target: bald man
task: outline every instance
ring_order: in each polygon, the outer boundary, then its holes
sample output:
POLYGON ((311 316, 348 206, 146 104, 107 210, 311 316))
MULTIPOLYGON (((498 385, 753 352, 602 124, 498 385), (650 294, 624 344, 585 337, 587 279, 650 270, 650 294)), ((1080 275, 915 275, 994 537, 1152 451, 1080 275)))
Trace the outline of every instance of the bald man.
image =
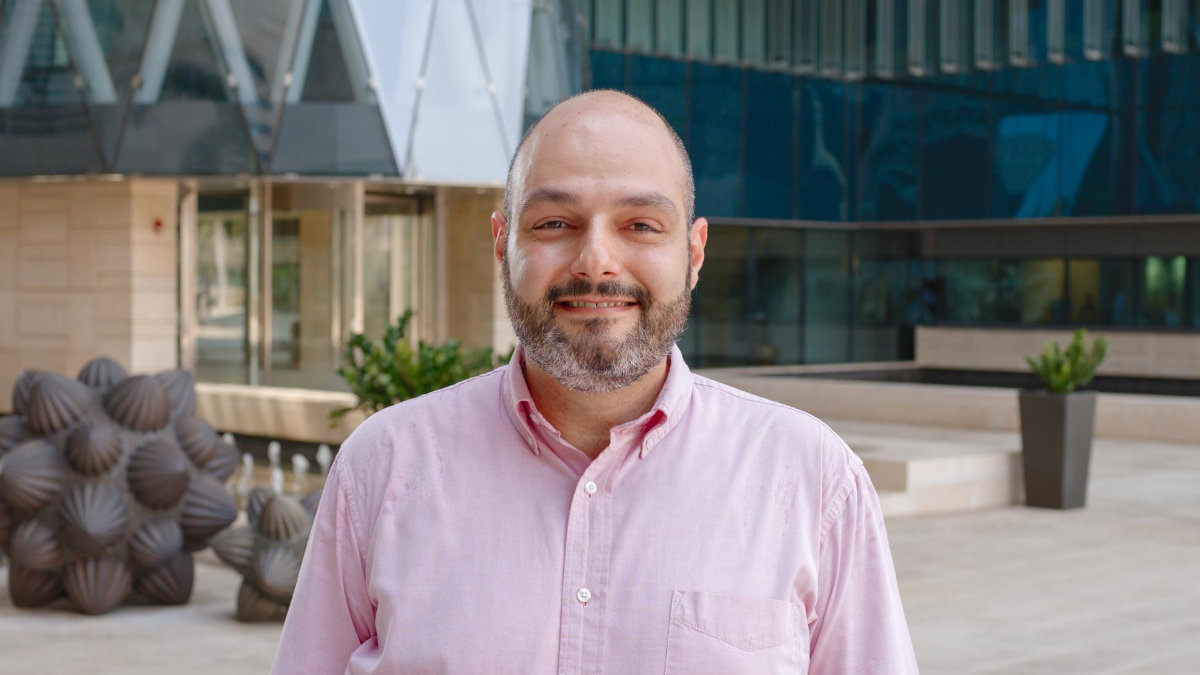
POLYGON ((704 259, 708 224, 694 217, 694 188, 688 155, 677 135, 656 111, 624 93, 595 90, 559 103, 526 134, 511 163, 503 213, 492 214, 491 228, 508 310, 520 343, 510 364, 487 374, 377 413, 360 426, 342 447, 328 479, 276 658, 276 673, 856 673, 912 673, 917 671, 875 491, 860 462, 830 429, 810 415, 693 375, 676 347, 704 259))

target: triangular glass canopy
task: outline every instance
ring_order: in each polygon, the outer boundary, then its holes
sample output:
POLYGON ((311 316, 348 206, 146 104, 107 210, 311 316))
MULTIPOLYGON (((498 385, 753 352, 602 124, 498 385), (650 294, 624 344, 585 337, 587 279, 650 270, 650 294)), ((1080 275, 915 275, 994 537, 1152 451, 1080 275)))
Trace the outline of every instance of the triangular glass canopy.
POLYGON ((329 175, 398 174, 352 13, 346 0, 304 0, 288 75, 283 108, 270 168, 272 173, 299 173, 329 175))
POLYGON ((257 170, 256 157, 237 98, 239 82, 224 62, 229 52, 231 38, 221 13, 229 8, 225 0, 158 0, 150 21, 128 119, 117 157, 117 171, 168 174, 231 174, 252 173, 257 170))
POLYGON ((140 57, 155 4, 139 0, 76 0, 55 3, 58 21, 77 71, 92 122, 107 165, 115 166, 117 149, 133 89, 134 77, 138 71, 140 57))
POLYGON ((8 0, 0 9, 0 158, 0 175, 31 175, 103 171, 104 167, 78 86, 71 60, 49 2, 42 0, 8 0))

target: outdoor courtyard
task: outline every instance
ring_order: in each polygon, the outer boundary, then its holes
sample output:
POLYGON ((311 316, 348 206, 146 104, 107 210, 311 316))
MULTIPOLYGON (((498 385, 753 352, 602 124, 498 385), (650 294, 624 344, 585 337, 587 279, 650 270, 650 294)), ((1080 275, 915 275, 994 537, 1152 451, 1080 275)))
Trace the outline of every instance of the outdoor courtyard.
MULTIPOLYGON (((888 528, 906 614, 923 674, 1190 674, 1200 671, 1200 499, 1200 446, 1101 439, 1095 442, 1088 508, 1072 511, 1038 510, 1017 506, 946 515, 892 518, 888 528)), ((87 617, 66 609, 18 610, 12 607, 6 588, 0 588, 0 672, 85 673, 264 673, 269 670, 281 624, 239 624, 233 619, 238 576, 207 551, 198 557, 196 584, 191 603, 181 607, 122 607, 107 616, 87 617)), ((1014 433, 971 432, 980 443, 1019 442, 1014 433)), ((907 435, 944 436, 945 429, 903 429, 907 435)), ((832 427, 851 436, 857 423, 832 423, 832 427)), ((8 583, 5 568, 0 585, 8 583)))

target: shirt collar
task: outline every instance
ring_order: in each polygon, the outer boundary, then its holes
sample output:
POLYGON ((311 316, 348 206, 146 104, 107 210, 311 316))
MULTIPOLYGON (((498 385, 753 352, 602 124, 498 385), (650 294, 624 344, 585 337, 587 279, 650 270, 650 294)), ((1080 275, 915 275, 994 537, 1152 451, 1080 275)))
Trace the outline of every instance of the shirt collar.
MULTIPOLYGON (((673 346, 670 352, 667 377, 651 410, 640 417, 619 426, 645 425, 646 433, 641 443, 639 456, 643 458, 683 417, 691 400, 693 376, 683 358, 678 346, 673 346)), ((532 416, 537 411, 521 366, 525 357, 523 346, 518 345, 509 364, 505 366, 502 389, 502 404, 512 423, 535 455, 539 455, 541 451, 532 416)))

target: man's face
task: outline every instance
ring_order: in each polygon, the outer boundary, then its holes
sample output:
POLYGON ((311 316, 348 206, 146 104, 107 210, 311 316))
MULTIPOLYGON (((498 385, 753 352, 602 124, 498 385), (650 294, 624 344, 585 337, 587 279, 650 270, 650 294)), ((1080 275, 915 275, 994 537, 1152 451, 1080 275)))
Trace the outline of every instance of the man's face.
POLYGON ((496 254, 501 263, 508 312, 529 359, 568 388, 591 392, 611 391, 631 384, 662 362, 684 329, 690 305, 690 293, 702 262, 708 224, 699 219, 689 231, 684 203, 685 171, 669 134, 649 111, 585 103, 575 106, 565 105, 542 121, 519 161, 521 176, 513 196, 516 222, 509 224, 501 213, 492 215, 496 254))

